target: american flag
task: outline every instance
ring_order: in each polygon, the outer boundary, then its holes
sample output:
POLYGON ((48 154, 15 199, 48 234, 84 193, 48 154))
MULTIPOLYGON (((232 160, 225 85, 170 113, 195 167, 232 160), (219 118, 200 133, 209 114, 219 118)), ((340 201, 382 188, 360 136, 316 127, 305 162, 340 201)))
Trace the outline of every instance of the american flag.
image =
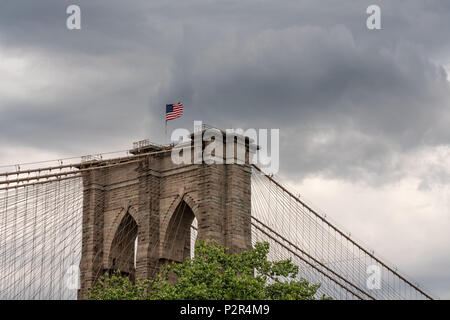
POLYGON ((173 104, 166 104, 166 121, 175 119, 181 117, 183 113, 183 104, 180 102, 173 104))

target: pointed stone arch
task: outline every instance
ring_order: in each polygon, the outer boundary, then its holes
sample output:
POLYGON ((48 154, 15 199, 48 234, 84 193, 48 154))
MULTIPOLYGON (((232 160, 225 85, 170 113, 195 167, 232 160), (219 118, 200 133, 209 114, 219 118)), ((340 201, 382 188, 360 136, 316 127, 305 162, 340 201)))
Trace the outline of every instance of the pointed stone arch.
POLYGON ((106 235, 105 240, 105 250, 106 254, 103 261, 104 268, 107 269, 108 267, 108 258, 112 243, 120 224, 124 218, 126 214, 132 215, 131 216, 137 224, 138 222, 138 216, 137 209, 133 206, 127 203, 124 203, 121 209, 117 214, 113 220, 111 224, 110 229, 106 235))
POLYGON ((171 216, 173 215, 176 208, 183 201, 187 203, 192 210, 197 219, 198 217, 198 204, 190 194, 185 192, 186 193, 182 193, 178 194, 172 202, 167 211, 165 217, 163 222, 162 220, 162 226, 167 225, 168 221, 169 221, 171 216))
POLYGON ((113 227, 113 231, 111 234, 107 260, 105 264, 105 270, 111 273, 114 271, 120 271, 121 274, 125 276, 129 276, 131 280, 135 280, 135 243, 138 233, 137 213, 132 207, 125 209, 123 209, 116 218, 113 227))
POLYGON ((191 226, 194 220, 200 221, 198 214, 198 205, 190 195, 186 193, 179 195, 171 205, 161 224, 160 241, 161 244, 160 251, 161 260, 168 261, 182 262, 191 255, 191 226))

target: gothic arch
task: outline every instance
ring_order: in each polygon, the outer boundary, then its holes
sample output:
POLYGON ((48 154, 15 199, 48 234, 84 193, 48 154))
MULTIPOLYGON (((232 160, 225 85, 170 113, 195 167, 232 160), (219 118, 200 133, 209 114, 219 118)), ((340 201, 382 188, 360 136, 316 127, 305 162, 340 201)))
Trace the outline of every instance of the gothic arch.
MULTIPOLYGON (((116 234, 120 224, 124 218, 126 214, 130 214, 136 223, 138 223, 138 217, 136 208, 133 206, 131 206, 127 203, 125 203, 118 214, 117 215, 114 219, 111 225, 111 230, 107 232, 106 238, 105 241, 105 251, 109 254, 114 237, 116 234)), ((106 256, 104 262, 106 269, 108 264, 107 258, 106 256)))
POLYGON ((120 271, 122 275, 128 276, 133 280, 135 276, 135 266, 134 262, 135 258, 135 243, 138 232, 138 228, 136 211, 130 207, 122 210, 115 220, 113 226, 113 231, 111 234, 106 264, 106 268, 109 272, 116 271, 120 271))
POLYGON ((197 203, 192 197, 189 193, 183 193, 177 195, 169 207, 169 208, 166 213, 165 217, 166 217, 163 222, 163 225, 167 225, 167 224, 171 217, 174 213, 175 210, 182 201, 186 202, 192 210, 193 211, 195 216, 198 218, 198 205, 197 203))
POLYGON ((191 196, 186 193, 182 195, 178 195, 174 202, 171 205, 161 224, 161 258, 164 260, 181 262, 191 255, 191 226, 195 218, 199 221, 198 216, 196 213, 198 210, 198 206, 191 196))

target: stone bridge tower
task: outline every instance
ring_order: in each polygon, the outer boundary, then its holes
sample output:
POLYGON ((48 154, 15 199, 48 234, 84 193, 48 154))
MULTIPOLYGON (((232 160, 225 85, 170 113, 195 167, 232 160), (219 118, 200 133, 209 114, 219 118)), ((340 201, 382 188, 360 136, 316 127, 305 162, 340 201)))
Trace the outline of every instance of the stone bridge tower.
MULTIPOLYGON (((234 136, 230 139, 224 132, 218 131, 223 138, 223 160, 230 158, 230 142, 226 149, 224 141, 231 141, 235 159, 239 148, 246 150, 246 162, 239 164, 207 164, 203 162, 196 164, 176 164, 172 161, 171 152, 173 147, 148 145, 130 150, 138 159, 109 167, 106 161, 95 161, 96 170, 83 171, 84 194, 83 199, 82 244, 82 255, 80 265, 81 282, 78 297, 83 298, 85 293, 102 273, 118 270, 132 278, 152 278, 159 270, 162 264, 172 261, 181 262, 190 255, 191 235, 191 224, 196 217, 198 225, 198 239, 213 240, 230 248, 231 253, 251 248, 251 194, 251 168, 249 164, 249 140, 234 136)), ((200 149, 189 142, 182 152, 190 149, 193 161, 196 154, 202 153, 210 142, 203 142, 200 134, 200 149)))

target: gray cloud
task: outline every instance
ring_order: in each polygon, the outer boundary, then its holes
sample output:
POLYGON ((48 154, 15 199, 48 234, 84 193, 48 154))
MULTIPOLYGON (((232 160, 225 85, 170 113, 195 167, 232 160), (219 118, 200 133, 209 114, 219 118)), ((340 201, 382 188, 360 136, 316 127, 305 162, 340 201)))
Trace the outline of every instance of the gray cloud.
POLYGON ((189 47, 176 64, 173 79, 161 96, 161 103, 173 96, 181 95, 194 113, 201 114, 206 121, 218 122, 223 126, 230 124, 251 127, 280 127, 284 142, 282 166, 299 174, 325 173, 345 178, 360 178, 359 173, 368 170, 374 172, 392 169, 387 167, 394 153, 405 152, 424 145, 447 143, 449 85, 443 68, 429 61, 412 45, 401 43, 392 48, 380 48, 357 44, 350 30, 343 26, 327 28, 306 26, 263 31, 251 38, 243 38, 233 32, 214 43, 206 50, 197 50, 195 46, 189 47), (320 143, 315 143, 316 135, 328 137, 320 143))
MULTIPOLYGON (((184 126, 192 126, 187 120, 201 119, 221 127, 279 127, 284 141, 282 169, 291 171, 295 168, 299 177, 320 173, 348 179, 360 179, 362 173, 387 171, 387 176, 392 176, 390 163, 394 154, 427 144, 448 143, 448 84, 444 70, 434 61, 447 52, 448 37, 439 31, 448 25, 448 6, 437 2, 425 4, 419 1, 396 5, 381 1, 383 30, 372 32, 365 28, 365 4, 342 3, 317 6, 312 1, 272 3, 226 1, 212 4, 197 0, 182 5, 173 1, 149 4, 143 1, 134 1, 126 6, 119 2, 81 2, 83 29, 75 32, 65 29, 65 9, 68 2, 44 1, 39 5, 9 3, 2 12, 2 46, 9 48, 25 48, 38 64, 48 59, 60 73, 52 81, 71 82, 71 86, 47 88, 52 100, 39 103, 41 92, 31 93, 27 102, 20 105, 15 101, 2 107, 2 125, 9 140, 24 140, 23 135, 30 137, 29 143, 58 149, 70 137, 76 137, 82 146, 95 141, 100 144, 107 139, 125 143, 122 137, 146 134, 161 140, 161 106, 172 100, 183 100, 187 109, 185 120, 177 122, 184 126), (297 157, 287 156, 293 149, 303 150, 297 157), (329 137, 315 146, 316 135, 329 137)), ((80 152, 81 147, 75 145, 72 152, 80 152)))

